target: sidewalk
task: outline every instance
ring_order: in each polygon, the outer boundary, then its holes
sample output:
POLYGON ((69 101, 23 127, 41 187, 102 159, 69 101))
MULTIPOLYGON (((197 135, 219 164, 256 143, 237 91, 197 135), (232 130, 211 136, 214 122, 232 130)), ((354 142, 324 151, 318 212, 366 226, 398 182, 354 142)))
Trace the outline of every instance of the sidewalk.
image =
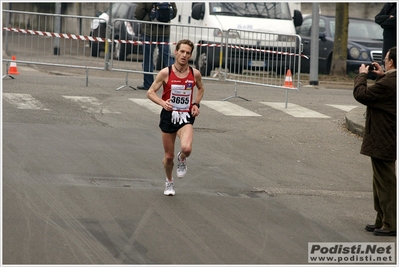
MULTIPOLYGON (((345 116, 345 124, 347 129, 351 132, 362 137, 364 132, 365 124, 365 117, 364 115, 367 108, 363 105, 359 104, 360 106, 348 112, 345 116)), ((321 81, 319 85, 307 85, 307 81, 303 81, 304 86, 313 88, 318 89, 330 89, 335 88, 352 90, 354 84, 349 84, 345 82, 342 83, 338 82, 321 81)))
POLYGON ((345 119, 346 127, 349 131, 362 137, 363 137, 364 130, 365 124, 365 118, 364 114, 366 110, 366 107, 362 106, 354 109, 353 109, 346 114, 345 119))

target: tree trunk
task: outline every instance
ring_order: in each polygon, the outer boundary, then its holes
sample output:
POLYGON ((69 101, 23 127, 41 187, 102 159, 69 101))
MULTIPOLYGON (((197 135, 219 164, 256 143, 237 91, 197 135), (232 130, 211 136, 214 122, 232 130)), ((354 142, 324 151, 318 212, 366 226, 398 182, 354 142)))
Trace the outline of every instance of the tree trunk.
POLYGON ((333 52, 332 59, 330 74, 338 76, 346 76, 347 72, 346 62, 347 58, 348 30, 349 20, 348 15, 348 11, 349 3, 336 3, 335 31, 333 52))

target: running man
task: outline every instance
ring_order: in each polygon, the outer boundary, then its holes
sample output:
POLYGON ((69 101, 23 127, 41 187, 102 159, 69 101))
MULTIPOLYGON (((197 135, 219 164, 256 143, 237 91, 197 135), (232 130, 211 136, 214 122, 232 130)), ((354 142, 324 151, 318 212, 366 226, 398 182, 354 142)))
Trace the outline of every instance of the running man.
POLYGON ((192 151, 193 133, 193 126, 195 119, 199 114, 200 102, 204 93, 204 89, 202 81, 202 77, 199 71, 189 66, 189 59, 191 58, 194 45, 190 40, 183 39, 178 42, 174 51, 175 57, 175 63, 168 67, 162 69, 147 92, 147 97, 155 103, 163 107, 160 116, 160 121, 159 126, 162 132, 162 138, 165 155, 164 153, 163 163, 166 175, 165 188, 164 195, 175 195, 174 184, 174 180, 172 175, 174 164, 174 150, 177 135, 180 140, 180 150, 177 154, 178 161, 177 172, 177 177, 182 178, 186 175, 187 171, 186 158, 189 157, 192 151), (162 98, 158 97, 156 93, 161 87, 163 86, 162 98), (194 90, 195 85, 197 88, 195 95, 194 90))

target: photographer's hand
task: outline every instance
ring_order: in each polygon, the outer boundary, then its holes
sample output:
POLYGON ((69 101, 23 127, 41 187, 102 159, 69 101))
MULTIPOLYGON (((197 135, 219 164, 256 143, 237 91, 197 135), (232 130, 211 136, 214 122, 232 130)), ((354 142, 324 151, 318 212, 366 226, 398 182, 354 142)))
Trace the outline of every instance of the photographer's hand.
POLYGON ((373 62, 373 63, 375 70, 373 72, 379 76, 379 77, 384 75, 385 73, 382 67, 379 63, 375 62, 373 62))
POLYGON ((359 73, 364 73, 368 74, 369 70, 369 66, 368 65, 366 66, 365 64, 361 64, 361 66, 359 68, 359 73))

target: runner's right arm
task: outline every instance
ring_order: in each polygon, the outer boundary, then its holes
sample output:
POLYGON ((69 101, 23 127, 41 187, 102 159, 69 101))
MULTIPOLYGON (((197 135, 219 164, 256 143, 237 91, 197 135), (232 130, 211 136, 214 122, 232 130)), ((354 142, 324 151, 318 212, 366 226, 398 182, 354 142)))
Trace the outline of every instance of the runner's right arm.
POLYGON ((157 74, 157 75, 153 83, 147 92, 147 97, 155 103, 161 106, 166 110, 168 111, 172 111, 174 106, 170 103, 170 99, 169 99, 165 101, 156 94, 156 93, 163 85, 167 83, 169 74, 169 71, 167 67, 163 69, 157 74))

